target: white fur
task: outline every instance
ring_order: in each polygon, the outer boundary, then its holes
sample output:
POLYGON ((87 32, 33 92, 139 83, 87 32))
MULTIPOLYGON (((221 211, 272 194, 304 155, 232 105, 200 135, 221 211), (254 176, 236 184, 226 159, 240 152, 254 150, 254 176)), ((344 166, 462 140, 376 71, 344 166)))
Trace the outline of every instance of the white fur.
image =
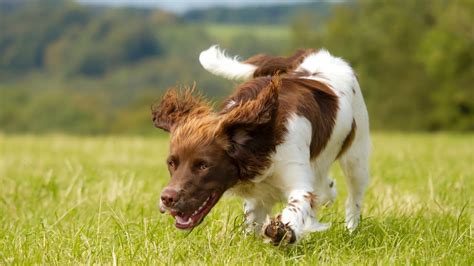
POLYGON ((346 178, 346 182, 348 186, 348 197, 346 203, 346 226, 351 231, 355 230, 359 222, 363 195, 367 186, 369 177, 369 169, 370 141, 368 113, 365 104, 359 85, 351 67, 344 60, 331 56, 327 50, 320 50, 319 52, 309 55, 296 70, 305 70, 314 74, 306 78, 322 81, 329 85, 336 93, 339 97, 339 109, 334 129, 331 137, 325 149, 313 163, 315 171, 319 171, 319 176, 325 177, 330 167, 327 162, 331 162, 340 149, 340 141, 343 140, 351 126, 353 119, 357 126, 355 138, 350 148, 339 160, 346 178))
POLYGON ((264 222, 265 217, 270 214, 271 209, 276 202, 283 200, 290 202, 297 199, 298 212, 293 211, 288 205, 281 213, 281 221, 289 226, 293 229, 298 240, 307 233, 326 229, 330 226, 326 224, 320 224, 316 219, 310 203, 305 197, 308 193, 313 193, 315 190, 316 182, 311 164, 309 160, 309 149, 312 134, 311 125, 308 119, 296 115, 292 115, 287 124, 288 132, 284 142, 276 147, 276 152, 272 158, 272 165, 266 173, 253 180, 253 183, 243 183, 232 188, 230 192, 245 198, 245 211, 247 218, 247 224, 253 225, 258 231, 264 222))
MULTIPOLYGON (((253 226, 258 231, 265 222, 265 218, 270 212, 275 203, 282 200, 297 202, 298 212, 291 210, 290 204, 281 212, 281 221, 288 224, 295 233, 297 240, 308 233, 327 229, 330 225, 319 223, 315 217, 316 208, 312 209, 309 203, 304 196, 310 193, 316 194, 316 206, 324 205, 333 201, 336 194, 334 187, 329 186, 333 182, 328 176, 329 171, 338 154, 345 139, 350 134, 353 119, 356 123, 355 138, 350 147, 339 159, 348 187, 348 197, 346 203, 346 226, 352 232, 359 223, 362 200, 369 178, 369 164, 370 142, 368 116, 359 85, 351 67, 344 60, 332 56, 325 50, 321 50, 306 57, 296 71, 304 70, 312 74, 304 78, 317 80, 325 83, 333 90, 338 97, 338 111, 332 134, 325 147, 316 158, 310 159, 310 147, 312 132, 312 126, 307 118, 294 114, 290 116, 287 122, 287 134, 283 143, 276 147, 276 152, 272 156, 272 164, 262 175, 255 178, 252 183, 242 183, 232 188, 230 192, 245 198, 245 210, 248 224, 253 226)), ((230 77, 244 76, 243 71, 247 77, 254 73, 245 72, 240 69, 251 70, 247 65, 233 61, 232 68, 221 69, 214 64, 211 72, 230 77)), ((216 54, 220 51, 215 47, 211 47, 206 53, 216 54)))
POLYGON ((236 57, 233 58, 226 56, 225 52, 219 49, 218 45, 215 45, 200 53, 199 59, 200 63, 205 69, 214 74, 220 76, 233 80, 244 80, 252 78, 253 74, 257 67, 251 64, 247 64, 239 62, 236 57))
POLYGON ((352 68, 342 59, 332 56, 326 49, 322 49, 317 52, 308 55, 298 67, 295 71, 300 71, 304 70, 314 74, 309 77, 316 79, 325 83, 332 87, 338 95, 341 93, 350 93, 356 82, 352 68))

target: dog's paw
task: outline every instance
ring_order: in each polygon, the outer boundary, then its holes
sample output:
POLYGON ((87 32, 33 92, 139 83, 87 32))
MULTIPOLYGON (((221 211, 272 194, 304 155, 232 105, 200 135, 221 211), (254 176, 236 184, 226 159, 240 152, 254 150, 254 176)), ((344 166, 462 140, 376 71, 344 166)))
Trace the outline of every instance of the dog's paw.
POLYGON ((352 233, 355 231, 358 226, 360 222, 360 216, 351 216, 347 218, 346 219, 346 227, 349 232, 352 233))
POLYGON ((267 218, 267 222, 263 225, 262 230, 263 235, 266 241, 271 243, 274 245, 284 245, 291 244, 296 242, 296 236, 293 230, 288 224, 284 224, 281 220, 281 214, 273 218, 267 218))
POLYGON ((260 233, 262 228, 262 225, 257 223, 258 222, 252 222, 250 223, 246 223, 245 226, 244 231, 245 235, 250 236, 259 236, 260 233))
POLYGON ((360 204, 355 204, 349 201, 346 205, 346 220, 345 218, 346 227, 350 233, 354 232, 355 230, 358 226, 360 222, 360 204))

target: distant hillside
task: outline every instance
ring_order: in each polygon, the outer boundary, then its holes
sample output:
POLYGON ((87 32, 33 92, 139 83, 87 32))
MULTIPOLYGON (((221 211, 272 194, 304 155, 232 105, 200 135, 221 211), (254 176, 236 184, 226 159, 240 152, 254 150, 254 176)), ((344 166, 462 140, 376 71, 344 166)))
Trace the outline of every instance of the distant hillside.
POLYGON ((185 20, 192 22, 206 22, 215 23, 238 24, 287 24, 298 14, 304 12, 325 18, 329 17, 332 8, 334 4, 326 2, 318 2, 314 3, 309 3, 293 5, 276 5, 272 6, 250 7, 233 8, 223 7, 219 7, 202 10, 193 10, 186 12, 183 16, 185 20))
POLYGON ((219 44, 231 54, 246 58, 254 54, 289 55, 297 48, 324 47, 351 63, 358 75, 371 116, 371 128, 387 130, 474 130, 474 98, 471 93, 474 82, 474 42, 472 35, 474 1, 432 1, 396 0, 382 4, 378 1, 340 1, 339 5, 327 3, 301 4, 297 5, 236 8, 214 8, 206 11, 196 10, 180 15, 169 13, 155 8, 119 7, 92 4, 88 5, 72 0, 0 0, 0 132, 23 133, 64 132, 81 134, 154 132, 150 119, 150 106, 167 88, 196 83, 199 90, 217 102, 230 92, 238 84, 212 75, 199 66, 198 54, 212 44, 219 44))

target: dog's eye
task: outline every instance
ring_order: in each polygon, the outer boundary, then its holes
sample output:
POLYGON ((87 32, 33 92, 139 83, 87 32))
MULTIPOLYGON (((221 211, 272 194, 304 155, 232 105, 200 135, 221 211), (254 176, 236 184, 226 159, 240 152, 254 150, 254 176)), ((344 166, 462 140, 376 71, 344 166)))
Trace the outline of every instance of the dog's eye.
POLYGON ((167 161, 168 166, 173 169, 174 169, 176 165, 175 164, 174 160, 171 160, 171 159, 167 161))
POLYGON ((197 168, 200 170, 205 170, 209 167, 207 163, 203 161, 201 161, 197 163, 197 168))

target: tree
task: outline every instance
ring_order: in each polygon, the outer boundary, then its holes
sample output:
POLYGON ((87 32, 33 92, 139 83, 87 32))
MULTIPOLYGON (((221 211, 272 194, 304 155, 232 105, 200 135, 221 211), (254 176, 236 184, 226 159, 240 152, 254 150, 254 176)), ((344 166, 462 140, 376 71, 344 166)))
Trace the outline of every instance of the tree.
MULTIPOLYGON (((450 129, 472 129, 472 97, 468 97, 472 83, 473 51, 472 34, 473 16, 468 13, 474 9, 469 1, 438 1, 435 6, 433 2, 404 0, 384 2, 360 0, 356 5, 342 5, 334 9, 334 16, 325 23, 322 30, 306 30, 299 26, 296 36, 307 36, 301 40, 313 47, 326 47, 333 53, 348 60, 356 69, 368 106, 373 127, 387 129, 423 130, 450 129)), ((315 22, 308 21, 308 25, 315 22)))

